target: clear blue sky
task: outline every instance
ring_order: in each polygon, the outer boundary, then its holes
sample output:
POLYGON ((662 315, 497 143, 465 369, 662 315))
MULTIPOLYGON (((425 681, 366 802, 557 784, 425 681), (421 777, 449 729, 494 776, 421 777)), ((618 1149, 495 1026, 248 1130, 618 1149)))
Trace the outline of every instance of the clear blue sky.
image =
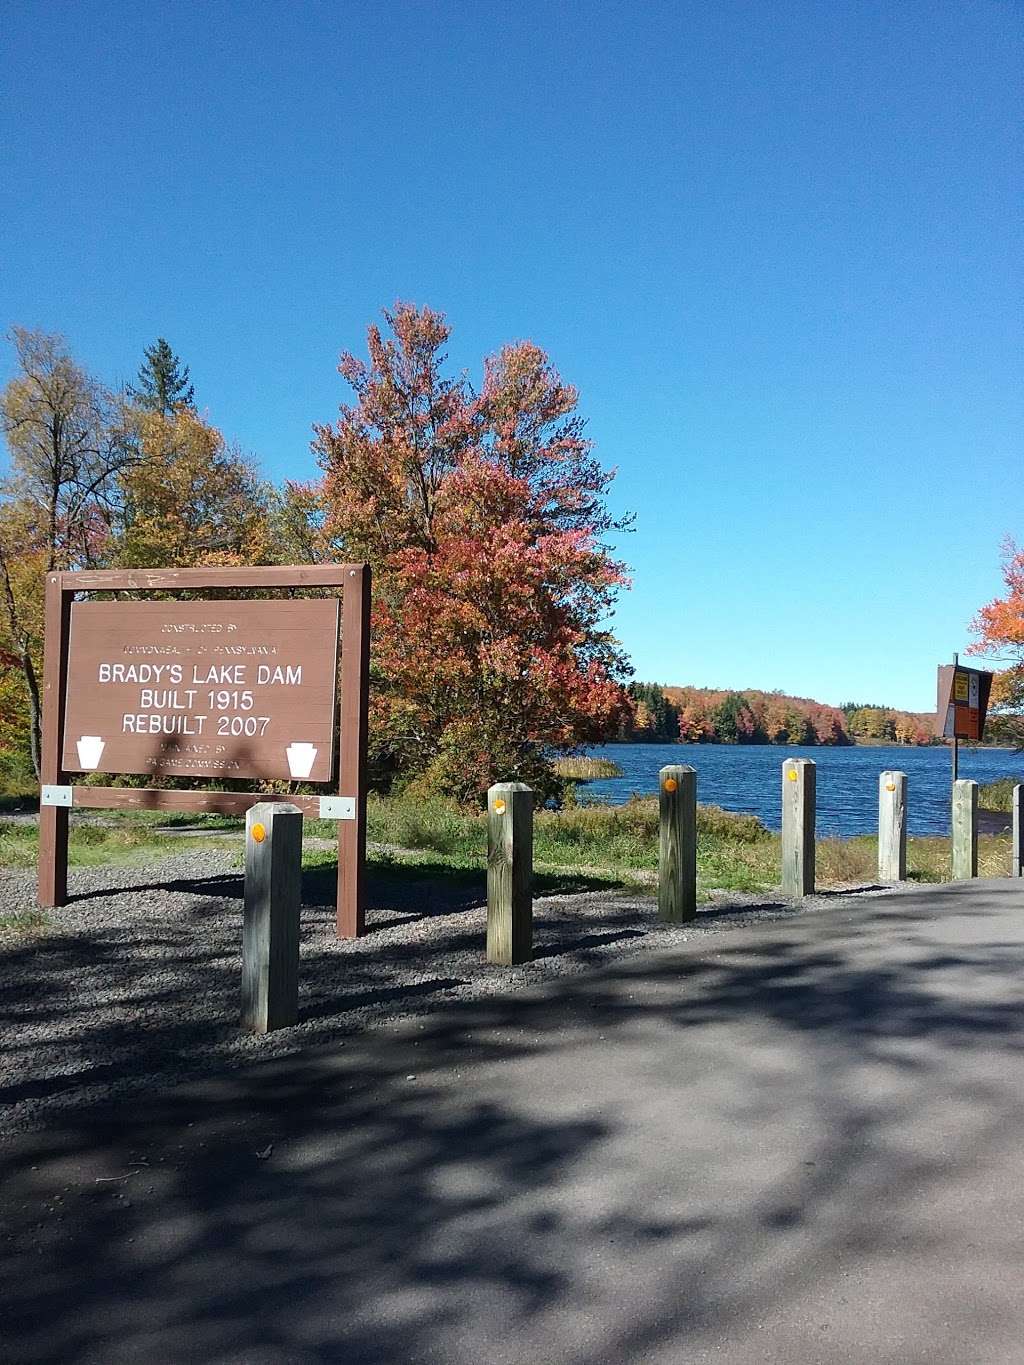
POLYGON ((199 404, 275 477, 311 475, 310 424, 331 419, 346 392, 334 366, 342 348, 361 349, 367 323, 397 297, 444 309, 454 327, 452 363, 478 376, 481 356, 508 340, 533 337, 577 387, 600 457, 619 468, 613 505, 637 513, 637 531, 622 542, 635 579, 615 622, 642 678, 780 689, 838 702, 852 696, 922 709, 934 705, 934 665, 968 643, 968 619, 999 588, 998 541, 1022 527, 1020 5, 973 0, 726 0, 643 4, 493 3, 42 3, 5 4, 0 29, 0 320, 64 331, 77 357, 108 382, 133 377, 144 346, 163 334, 191 367, 199 404))

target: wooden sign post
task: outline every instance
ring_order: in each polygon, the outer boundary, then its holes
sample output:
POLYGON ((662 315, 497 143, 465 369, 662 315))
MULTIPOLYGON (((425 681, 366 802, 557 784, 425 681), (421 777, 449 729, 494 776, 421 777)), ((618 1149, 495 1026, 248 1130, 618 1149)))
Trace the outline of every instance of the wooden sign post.
POLYGON ((298 1017, 298 978, 301 894, 302 811, 291 803, 268 801, 254 805, 247 811, 242 949, 242 1028, 262 1034, 295 1024, 298 1017))
POLYGON ((899 771, 888 770, 881 773, 879 783, 879 819, 878 858, 879 880, 883 882, 898 882, 906 880, 907 860, 907 834, 906 827, 907 805, 907 775, 899 771))
POLYGON ((337 769, 338 794, 288 797, 304 815, 338 820, 337 936, 356 937, 365 930, 364 888, 370 604, 370 569, 364 565, 307 566, 50 573, 46 581, 44 679, 38 899, 46 907, 66 904, 69 808, 211 811, 240 815, 267 797, 259 793, 68 785, 68 774, 76 772, 332 783, 337 769), (341 697, 337 704, 338 605, 335 599, 74 601, 75 593, 186 593, 341 587, 341 697))
POLYGON ((782 768, 782 854, 781 880, 783 896, 798 898, 814 894, 816 865, 815 846, 816 820, 816 766, 813 760, 791 758, 784 761, 782 768))
POLYGON ((658 899, 659 919, 669 923, 683 923, 696 917, 697 876, 696 771, 691 765, 668 765, 659 770, 659 872, 658 899))
POLYGON ((501 965, 517 965, 532 960, 532 875, 533 791, 528 785, 517 782, 493 784, 488 791, 488 837, 486 961, 501 965))
POLYGON ((978 783, 973 780, 959 779, 953 783, 951 840, 952 874, 953 880, 968 880, 978 876, 978 783))

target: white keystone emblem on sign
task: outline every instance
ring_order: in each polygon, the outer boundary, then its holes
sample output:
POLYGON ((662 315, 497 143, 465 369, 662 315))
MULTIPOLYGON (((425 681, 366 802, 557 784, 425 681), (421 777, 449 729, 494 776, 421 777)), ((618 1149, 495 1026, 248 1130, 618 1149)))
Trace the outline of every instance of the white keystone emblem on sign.
POLYGON ((83 736, 78 739, 76 746, 80 763, 84 769, 97 769, 105 746, 103 738, 97 736, 83 736))
POLYGON ((309 776, 316 758, 318 751, 317 747, 310 743, 304 742, 293 742, 285 749, 290 773, 293 778, 304 778, 309 776))

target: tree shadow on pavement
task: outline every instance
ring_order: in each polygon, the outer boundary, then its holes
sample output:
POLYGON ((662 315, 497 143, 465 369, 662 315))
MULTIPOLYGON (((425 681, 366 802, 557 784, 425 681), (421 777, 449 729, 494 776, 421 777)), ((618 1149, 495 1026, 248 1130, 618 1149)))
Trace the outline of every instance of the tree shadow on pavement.
MULTIPOLYGON (((943 1288, 970 1275, 953 1220, 981 1166, 1002 1186, 1001 1160, 1024 1140, 1017 1081, 1024 1042, 1019 905, 980 890, 975 900, 917 892, 751 933, 740 931, 529 989, 457 1004, 425 1019, 114 1105, 64 1110, 5 1147, 0 1322, 5 1361, 457 1362, 541 1360, 576 1365, 682 1361, 788 1309, 804 1359, 869 1358, 872 1323, 855 1311, 862 1355, 847 1353, 841 1312, 825 1353, 817 1320, 801 1307, 824 1276, 880 1275, 874 1310, 887 1294, 911 1296, 899 1266, 911 1266, 922 1304, 946 1294, 944 1331, 992 1329, 996 1308, 943 1288), (1000 918, 1002 936, 990 940, 973 904, 1000 918)), ((985 1276, 1016 1271, 1018 1249, 988 1206, 985 1276)), ((215 954, 193 964, 191 988, 206 990, 227 967, 215 954)), ((912 1358, 929 1358, 923 1336, 912 1358)))

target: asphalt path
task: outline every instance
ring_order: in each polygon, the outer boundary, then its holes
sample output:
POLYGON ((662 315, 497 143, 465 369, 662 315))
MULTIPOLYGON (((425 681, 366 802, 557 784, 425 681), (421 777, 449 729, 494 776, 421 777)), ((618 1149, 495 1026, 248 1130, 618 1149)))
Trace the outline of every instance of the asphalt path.
POLYGON ((822 913, 706 937, 582 975, 448 1007, 424 1019, 104 1108, 69 1111, 0 1149, 0 1360, 7 1362, 228 1362, 232 1365, 311 1365, 315 1362, 448 1362, 452 1365, 683 1365, 704 1361, 993 1365, 1024 1360, 1024 883, 1005 880, 914 889, 877 898, 838 900, 822 913))

